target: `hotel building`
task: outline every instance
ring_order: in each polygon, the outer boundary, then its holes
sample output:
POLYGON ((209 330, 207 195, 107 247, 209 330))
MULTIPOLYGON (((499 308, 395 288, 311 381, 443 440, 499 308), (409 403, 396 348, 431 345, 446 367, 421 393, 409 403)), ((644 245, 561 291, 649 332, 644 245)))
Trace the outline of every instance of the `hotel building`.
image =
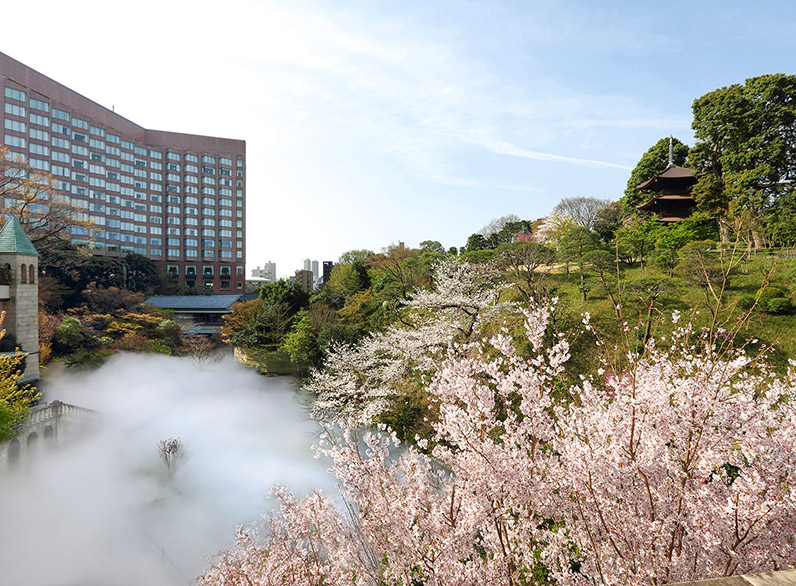
POLYGON ((139 253, 155 261, 174 277, 180 288, 195 288, 204 292, 244 292, 246 171, 245 141, 145 129, 0 52, 0 122, 3 144, 13 156, 23 157, 34 168, 54 175, 64 195, 94 225, 93 235, 78 227, 73 228, 72 241, 87 246, 96 255, 124 257, 128 253, 139 253))

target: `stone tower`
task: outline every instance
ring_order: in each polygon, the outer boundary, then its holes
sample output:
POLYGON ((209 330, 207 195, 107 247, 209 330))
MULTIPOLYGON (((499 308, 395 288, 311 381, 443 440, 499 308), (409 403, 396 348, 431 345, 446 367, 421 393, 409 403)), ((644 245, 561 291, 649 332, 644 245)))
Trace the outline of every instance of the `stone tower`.
MULTIPOLYGON (((38 261, 39 255, 15 216, 10 216, 0 230, 0 310, 5 311, 5 318, 1 328, 6 330, 6 337, 3 342, 15 341, 15 346, 26 353, 24 381, 29 382, 38 380, 39 367, 38 346, 38 261)), ((8 351, 14 348, 3 348, 8 351)))

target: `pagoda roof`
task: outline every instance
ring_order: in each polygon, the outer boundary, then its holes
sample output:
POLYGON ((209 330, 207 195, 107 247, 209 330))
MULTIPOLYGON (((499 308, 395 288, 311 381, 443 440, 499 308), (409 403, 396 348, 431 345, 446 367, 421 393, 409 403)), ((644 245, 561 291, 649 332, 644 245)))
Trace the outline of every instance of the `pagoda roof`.
POLYGON ((646 181, 638 185, 636 189, 645 190, 657 190, 668 184, 674 183, 681 184, 686 184, 696 183, 697 178, 693 169, 670 165, 662 172, 654 175, 646 181))
POLYGON ((0 254, 15 254, 39 257, 38 253, 16 217, 12 215, 8 217, 6 222, 0 230, 0 254))

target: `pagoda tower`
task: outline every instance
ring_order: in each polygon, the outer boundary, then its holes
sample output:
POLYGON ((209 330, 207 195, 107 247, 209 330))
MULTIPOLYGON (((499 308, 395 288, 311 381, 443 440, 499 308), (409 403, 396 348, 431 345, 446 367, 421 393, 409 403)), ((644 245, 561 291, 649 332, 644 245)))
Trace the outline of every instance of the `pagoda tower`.
POLYGON ((26 354, 23 381, 28 382, 35 381, 39 379, 38 332, 38 263, 39 255, 16 217, 10 215, 0 231, 0 311, 5 311, 5 318, 0 328, 6 331, 4 342, 13 342, 14 347, 5 349, 12 352, 17 347, 26 354))
POLYGON ((674 165, 672 142, 670 138, 669 149, 669 162, 665 170, 637 186, 639 190, 651 192, 651 198, 646 202, 636 206, 637 210, 656 214, 662 222, 674 222, 682 220, 691 215, 696 205, 695 201, 691 194, 691 190, 698 180, 693 170, 674 165))

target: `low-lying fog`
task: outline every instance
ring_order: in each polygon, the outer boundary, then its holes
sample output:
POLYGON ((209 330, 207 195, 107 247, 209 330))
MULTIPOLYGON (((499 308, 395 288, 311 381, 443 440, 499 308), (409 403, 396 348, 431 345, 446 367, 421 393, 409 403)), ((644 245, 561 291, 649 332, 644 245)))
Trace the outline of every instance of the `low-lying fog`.
POLYGON ((300 495, 316 487, 330 493, 335 487, 324 462, 314 459, 311 447, 317 438, 318 427, 308 416, 290 378, 267 378, 241 366, 230 357, 216 364, 201 366, 191 359, 123 353, 93 372, 62 372, 46 379, 45 401, 60 400, 102 412, 102 428, 88 437, 50 451, 40 450, 29 463, 24 458, 16 472, 0 471, 0 584, 34 586, 101 585, 116 586, 156 586, 189 583, 205 569, 208 555, 234 542, 235 525, 253 523, 275 504, 265 497, 272 484, 285 484, 300 495), (187 447, 188 457, 170 481, 156 450, 158 441, 178 436, 187 447))

